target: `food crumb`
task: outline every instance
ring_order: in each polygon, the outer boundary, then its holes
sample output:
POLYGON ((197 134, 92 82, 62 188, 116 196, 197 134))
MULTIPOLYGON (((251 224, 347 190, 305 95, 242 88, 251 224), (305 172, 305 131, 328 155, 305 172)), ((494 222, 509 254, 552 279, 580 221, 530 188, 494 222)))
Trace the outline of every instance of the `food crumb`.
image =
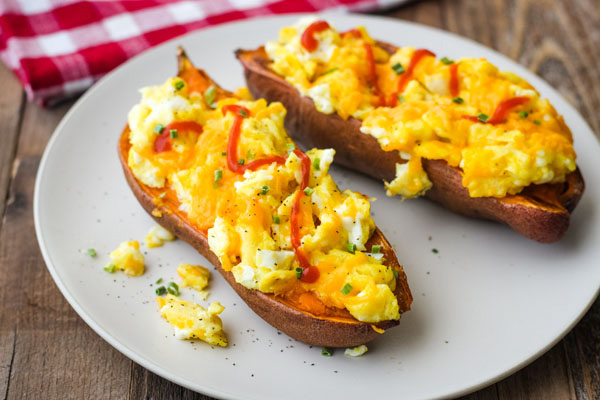
POLYGON ((438 249, 434 248, 433 247, 431 251, 435 254, 438 254, 439 253, 438 249))

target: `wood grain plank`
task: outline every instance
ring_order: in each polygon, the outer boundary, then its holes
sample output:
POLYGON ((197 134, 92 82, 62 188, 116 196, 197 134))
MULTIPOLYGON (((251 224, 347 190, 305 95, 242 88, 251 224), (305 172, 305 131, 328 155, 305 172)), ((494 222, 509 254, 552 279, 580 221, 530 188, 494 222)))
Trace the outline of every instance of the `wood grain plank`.
POLYGON ((1 227, 6 201, 15 153, 20 121, 22 117, 22 111, 24 108, 24 93, 17 79, 7 67, 0 63, 0 88, 2 88, 2 96, 0 96, 0 121, 2 121, 2 139, 0 149, 0 225, 1 227))
POLYGON ((560 342, 544 355, 527 367, 497 384, 500 399, 530 399, 534 400, 559 399, 575 399, 576 397, 570 382, 570 375, 568 371, 564 349, 560 342))
POLYGON ((573 377, 574 385, 574 390, 578 399, 600 399, 600 299, 597 299, 589 311, 580 322, 567 337, 564 343, 568 361, 568 367, 573 377))
POLYGON ((213 398, 195 392, 173 383, 157 375, 132 362, 131 375, 131 382, 129 394, 129 400, 157 399, 170 399, 193 400, 212 400, 213 398))
POLYGON ((25 111, 15 163, 18 167, 11 183, 5 215, 5 221, 0 231, 0 265, 4 268, 0 277, 0 287, 7 289, 0 291, 0 331, 2 335, 2 348, 10 349, 11 361, 7 368, 3 355, 2 362, 4 375, 8 375, 10 379, 3 394, 8 399, 33 398, 125 398, 129 385, 130 362, 104 342, 77 316, 56 288, 42 260, 35 237, 32 216, 33 188, 35 176, 42 153, 53 129, 71 104, 50 111, 28 104, 25 111), (12 350, 10 343, 12 331, 12 350))

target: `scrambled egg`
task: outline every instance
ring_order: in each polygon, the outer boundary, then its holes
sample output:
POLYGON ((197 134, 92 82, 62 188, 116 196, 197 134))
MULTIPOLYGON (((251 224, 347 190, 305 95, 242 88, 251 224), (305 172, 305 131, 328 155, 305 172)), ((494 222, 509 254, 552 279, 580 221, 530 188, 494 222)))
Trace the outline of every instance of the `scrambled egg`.
POLYGON ((182 279, 182 281, 179 286, 182 287, 191 287, 199 292, 202 300, 206 300, 210 292, 204 290, 208 285, 210 277, 210 271, 204 267, 198 265, 184 264, 180 264, 177 269, 177 272, 182 279))
MULTIPOLYGON (((250 101, 243 95, 219 100, 213 109, 205 106, 202 93, 188 92, 187 85, 179 90, 174 89, 178 78, 172 78, 162 85, 143 89, 141 102, 133 108, 129 115, 131 149, 129 163, 136 178, 150 186, 173 190, 180 204, 179 208, 198 229, 206 234, 211 251, 217 255, 224 269, 232 272, 237 282, 251 289, 297 299, 308 292, 325 306, 345 309, 359 321, 372 322, 399 319, 399 307, 394 293, 396 282, 393 271, 379 254, 368 255, 365 244, 376 227, 370 215, 370 202, 361 194, 339 190, 328 171, 334 156, 334 150, 311 150, 306 153, 311 161, 309 187, 302 198, 300 224, 301 248, 311 264, 318 267, 321 276, 315 283, 305 283, 298 279, 299 262, 291 242, 291 210, 302 180, 301 160, 291 150, 295 147, 284 130, 285 108, 279 103, 267 104, 264 100, 250 101), (227 162, 227 143, 235 116, 230 112, 223 115, 222 106, 236 104, 248 108, 249 114, 242 121, 237 154, 240 164, 273 156, 283 157, 286 163, 265 165, 253 171, 248 169, 241 175, 230 171, 227 162), (174 121, 192 121, 202 125, 202 132, 179 132, 170 151, 156 153, 152 148, 157 136, 155 124, 166 125, 174 121)), ((183 275, 190 275, 189 268, 183 275)))
POLYGON ((144 265, 145 261, 144 256, 139 249, 139 241, 129 241, 127 242, 122 242, 117 249, 110 253, 111 264, 114 265, 116 270, 120 270, 131 276, 139 276, 143 274, 145 269, 144 265))
POLYGON ((227 339, 222 327, 222 321, 218 315, 225 309, 220 303, 212 302, 206 310, 199 305, 194 303, 184 301, 175 296, 168 294, 165 298, 157 297, 157 301, 162 317, 166 319, 174 328, 176 338, 181 340, 190 339, 199 339, 213 345, 224 347, 228 346, 227 339))
POLYGON ((269 67, 296 87, 302 95, 311 97, 320 112, 338 114, 343 118, 351 116, 362 120, 361 132, 374 136, 385 151, 398 151, 406 162, 397 166, 395 180, 385 184, 389 195, 400 195, 405 198, 423 195, 432 185, 422 166, 422 158, 444 160, 450 165, 462 169, 463 183, 472 197, 494 196, 499 197, 519 193, 524 187, 534 184, 562 182, 576 167, 571 132, 549 102, 524 80, 510 72, 503 72, 484 59, 467 58, 456 60, 426 56, 417 63, 407 84, 401 93, 396 93, 399 81, 411 62, 415 49, 404 46, 391 55, 377 46, 362 27, 357 27, 363 38, 341 34, 332 27, 314 36, 327 51, 313 56, 302 47, 299 37, 313 20, 301 20, 294 26, 282 28, 277 41, 267 42, 265 48, 272 62, 269 67), (463 116, 490 118, 501 102, 514 97, 527 97, 530 101, 510 110, 503 121, 492 124, 469 120, 463 116), (368 79, 365 44, 371 45, 374 57, 378 87, 387 106, 381 106, 368 79), (452 97, 450 87, 452 64, 457 70, 458 95, 452 97))
POLYGON ((366 353, 368 349, 366 345, 361 345, 353 348, 349 348, 345 349, 344 354, 344 355, 352 357, 357 357, 361 356, 366 353))
POLYGON ((150 230, 144 239, 145 245, 149 248, 160 247, 166 242, 175 240, 175 236, 170 232, 161 226, 159 225, 154 225, 150 230))

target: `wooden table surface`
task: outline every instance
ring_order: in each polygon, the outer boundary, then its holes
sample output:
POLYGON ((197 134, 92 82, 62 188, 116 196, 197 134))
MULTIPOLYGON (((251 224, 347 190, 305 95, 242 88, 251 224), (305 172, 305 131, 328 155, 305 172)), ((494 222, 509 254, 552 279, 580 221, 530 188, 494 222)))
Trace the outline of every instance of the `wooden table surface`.
MULTIPOLYGON (((59 292, 45 266, 35 236, 32 212, 34 180, 41 156, 53 130, 73 102, 47 110, 26 102, 23 90, 13 76, 4 66, 0 66, 0 125, 2 129, 0 146, 0 289, 0 396, 6 399, 34 398, 51 399, 116 398, 120 399, 165 398, 209 399, 163 379, 132 362, 105 342, 82 321, 59 292)), ((497 50, 532 70, 558 89, 565 98, 578 109, 598 136, 600 129, 600 0, 488 0, 445 0, 418 2, 380 14, 433 26, 465 36, 497 50)), ((596 301, 585 317, 565 338, 539 359, 515 374, 465 398, 474 399, 600 399, 600 301, 596 301)))

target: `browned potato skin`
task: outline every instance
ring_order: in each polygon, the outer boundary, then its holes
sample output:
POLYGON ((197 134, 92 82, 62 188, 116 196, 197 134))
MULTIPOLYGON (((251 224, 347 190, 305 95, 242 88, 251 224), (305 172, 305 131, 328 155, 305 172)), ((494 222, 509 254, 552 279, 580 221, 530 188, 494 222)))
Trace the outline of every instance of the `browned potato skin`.
MULTIPOLYGON (((164 205, 158 207, 152 200, 165 191, 162 189, 152 189, 137 180, 127 164, 127 157, 129 150, 129 129, 125 128, 120 138, 118 148, 119 156, 126 180, 132 191, 144 209, 162 226, 184 241, 188 243, 209 260, 250 308, 271 325, 293 338, 310 345, 333 347, 353 347, 369 342, 379 335, 371 325, 384 330, 398 325, 400 321, 385 321, 375 324, 363 323, 351 318, 327 318, 315 316, 307 312, 301 311, 288 304, 281 298, 255 290, 251 290, 236 282, 233 273, 223 270, 217 256, 210 250, 206 235, 194 227, 183 213, 179 211, 175 194, 169 189, 164 199, 164 205), (158 216, 152 212, 156 209, 160 210, 162 215, 158 216)), ((393 249, 380 231, 377 228, 367 245, 380 244, 388 264, 400 273, 395 290, 401 313, 409 310, 412 300, 405 273, 399 264, 393 249)), ((185 66, 186 72, 193 67, 181 49, 179 55, 179 67, 185 66)), ((231 95, 218 87, 218 97, 231 95)), ((208 79, 204 71, 198 70, 197 72, 208 79)), ((204 86, 217 85, 209 79, 209 84, 204 86)))
MULTIPOLYGON (((333 148, 337 151, 334 162, 380 180, 391 181, 395 176, 395 164, 403 162, 397 152, 385 152, 374 137, 360 132, 361 121, 351 117, 345 120, 336 114, 323 114, 315 108, 312 99, 302 96, 294 87, 268 68, 269 60, 263 46, 255 50, 236 50, 236 56, 243 66, 248 88, 255 98, 264 98, 268 101, 280 101, 287 110, 286 129, 292 137, 308 147, 333 148)), ((493 220, 504 223, 521 234, 536 241, 548 243, 555 242, 564 236, 569 226, 570 215, 584 192, 584 181, 579 169, 568 175, 566 182, 559 184, 531 185, 518 195, 510 195, 503 198, 485 197, 476 198, 470 197, 467 189, 463 186, 460 169, 446 165, 445 161, 423 159, 423 166, 434 186, 424 196, 457 213, 471 217, 493 220)), ((390 53, 395 52, 396 47, 387 43, 376 42, 390 53)))

